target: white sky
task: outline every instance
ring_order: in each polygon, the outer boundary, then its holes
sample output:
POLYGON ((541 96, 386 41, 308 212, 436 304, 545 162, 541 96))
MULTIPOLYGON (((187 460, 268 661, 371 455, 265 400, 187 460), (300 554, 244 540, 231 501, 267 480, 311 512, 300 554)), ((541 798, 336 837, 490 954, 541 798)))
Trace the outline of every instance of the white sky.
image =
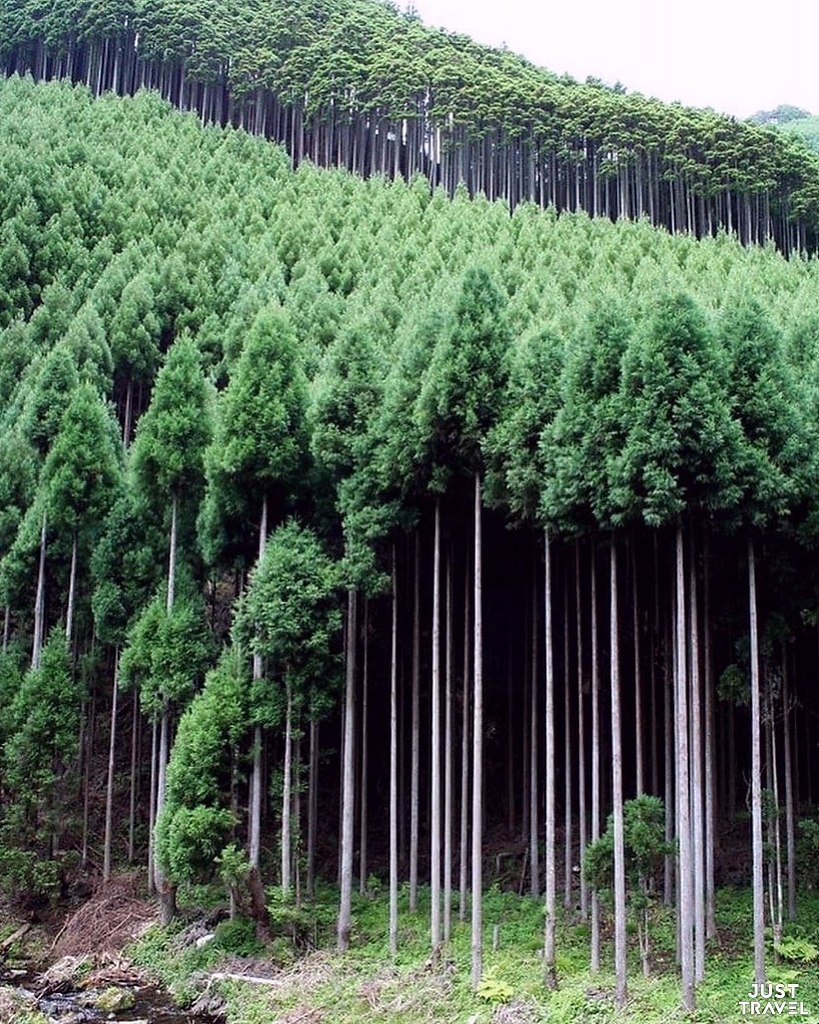
POLYGON ((819 114, 819 0, 572 0, 411 0, 424 23, 460 32, 491 45, 506 44, 510 49, 559 74, 566 72, 582 82, 590 74, 610 84, 620 80, 630 91, 699 107, 709 107, 741 117, 785 103, 819 114))

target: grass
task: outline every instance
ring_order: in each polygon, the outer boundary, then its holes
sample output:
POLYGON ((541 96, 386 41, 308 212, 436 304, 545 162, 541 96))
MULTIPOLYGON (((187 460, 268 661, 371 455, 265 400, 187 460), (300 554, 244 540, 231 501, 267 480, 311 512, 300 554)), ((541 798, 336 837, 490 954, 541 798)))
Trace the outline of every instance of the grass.
MULTIPOLYGON (((436 964, 430 958, 428 931, 428 892, 421 890, 417 912, 409 914, 407 890, 401 892, 399 951, 394 959, 388 953, 388 905, 384 893, 355 898, 351 950, 342 956, 333 950, 337 891, 325 887, 308 910, 300 911, 297 930, 286 920, 289 908, 273 898, 273 917, 281 930, 316 948, 297 950, 282 936, 259 957, 251 931, 241 925, 221 925, 213 942, 200 949, 180 946, 174 934, 153 930, 132 951, 135 961, 153 969, 181 1000, 190 997, 197 972, 209 970, 228 954, 254 954, 269 967, 271 958, 279 965, 276 988, 221 982, 231 1024, 268 1024, 303 1021, 307 1024, 365 1024, 387 1021, 397 1024, 518 1024, 547 1021, 551 1024, 597 1024, 606 1020, 634 1024, 664 1024, 686 1019, 680 1008, 680 990, 674 962, 675 923, 672 911, 658 907, 654 927, 656 973, 648 979, 642 977, 634 935, 630 935, 629 1002, 623 1011, 614 1010, 611 935, 605 931, 602 954, 603 970, 594 977, 588 972, 588 925, 561 916, 558 920, 557 947, 558 991, 544 990, 542 953, 543 903, 492 888, 484 896, 484 984, 476 994, 470 984, 470 931, 453 913, 453 937, 436 964)), ((745 890, 721 890, 717 902, 718 940, 709 941, 705 979, 697 990, 697 1012, 689 1018, 692 1024, 730 1024, 748 1019, 739 1009, 752 984, 751 894, 745 890)), ((768 959, 770 981, 796 984, 807 1015, 799 1018, 803 1024, 819 1024, 819 973, 815 964, 777 963, 769 942, 768 959)), ((801 898, 799 922, 785 932, 819 945, 819 895, 813 893, 801 898)))

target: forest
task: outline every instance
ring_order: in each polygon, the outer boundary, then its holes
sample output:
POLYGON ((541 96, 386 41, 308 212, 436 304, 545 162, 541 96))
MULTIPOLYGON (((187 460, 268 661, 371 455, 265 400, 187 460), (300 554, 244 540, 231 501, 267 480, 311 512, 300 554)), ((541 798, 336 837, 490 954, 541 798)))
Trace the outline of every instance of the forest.
POLYGON ((784 252, 816 250, 819 225, 819 156, 796 135, 717 114, 556 76, 507 51, 481 47, 465 36, 428 28, 414 15, 377 0, 248 0, 229 8, 215 0, 191 4, 176 0, 30 3, 2 0, 0 7, 0 67, 7 73, 31 73, 36 80, 65 78, 84 83, 96 96, 108 90, 128 96, 142 87, 155 89, 178 109, 197 112, 202 124, 231 124, 286 145, 295 166, 307 158, 315 165, 344 167, 366 176, 412 177, 419 173, 452 195, 462 181, 470 193, 505 199, 512 209, 521 201, 608 217, 648 218, 655 224, 701 236, 734 231, 745 243, 773 241, 784 252))
MULTIPOLYGON (((818 597, 819 263, 727 230, 670 232, 640 218, 597 216, 429 179, 418 165, 405 175, 323 167, 231 125, 209 126, 146 89, 133 96, 11 74, 0 86, 0 888, 32 914, 69 897, 78 879, 141 870, 169 929, 207 887, 267 950, 295 934, 311 906, 331 894, 333 945, 354 957, 366 940, 368 907, 384 905, 384 958, 421 948, 432 972, 455 956, 465 987, 503 1003, 497 907, 516 895, 536 924, 517 950, 545 992, 566 1000, 572 971, 610 980, 613 1014, 646 977, 673 979, 673 1003, 692 1013, 733 947, 719 914, 725 901, 747 897, 748 947, 739 949, 733 1008, 754 983, 793 978, 817 1001, 819 839, 818 597)), ((562 1020, 596 1020, 588 999, 562 1020)))

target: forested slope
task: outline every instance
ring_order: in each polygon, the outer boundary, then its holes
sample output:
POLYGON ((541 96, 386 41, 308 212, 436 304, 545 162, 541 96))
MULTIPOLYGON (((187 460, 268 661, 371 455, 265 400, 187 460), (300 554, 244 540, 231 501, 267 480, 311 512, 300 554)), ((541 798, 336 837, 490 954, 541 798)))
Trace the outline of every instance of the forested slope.
POLYGON ((0 87, 0 594, 4 612, 0 686, 0 878, 5 889, 33 901, 58 892, 78 871, 147 862, 169 918, 178 884, 217 878, 266 935, 272 882, 282 900, 308 898, 318 876, 340 880, 338 945, 351 943, 351 890, 374 873, 390 885, 392 947, 398 946, 398 881, 408 881, 411 905, 428 883, 432 949, 447 941, 456 913, 473 915, 473 979, 482 975, 481 891, 499 878, 501 850, 546 908, 545 978, 555 983, 557 898, 590 925, 592 964, 600 964, 605 909, 595 889, 613 889, 618 1000, 625 999, 626 913, 640 917, 653 890, 672 903, 678 864, 683 1002, 691 1007, 713 925, 715 884, 755 882, 757 979, 764 973, 763 915, 778 942, 816 876, 817 700, 816 436, 819 425, 819 269, 815 262, 740 243, 724 233, 698 241, 635 222, 586 217, 431 190, 424 177, 393 181, 292 164, 282 148, 172 112, 156 95, 92 100, 86 89, 11 78, 0 87), (626 801, 636 796, 654 845, 635 882, 626 801), (573 872, 612 811, 612 826, 590 869, 573 872))
POLYGON ((297 165, 304 157, 319 165, 345 167, 366 175, 412 176, 419 171, 452 193, 462 180, 470 192, 505 198, 512 207, 524 200, 611 217, 648 218, 657 224, 703 236, 724 227, 747 242, 773 239, 783 251, 815 249, 819 214, 819 159, 796 139, 721 115, 562 80, 508 52, 482 47, 465 37, 427 28, 417 19, 374 0, 253 0, 229 7, 214 0, 194 5, 160 0, 144 6, 130 1, 89 4, 68 0, 46 5, 0 2, 0 67, 39 78, 65 77, 84 82, 95 92, 132 93, 142 86, 156 88, 179 109, 197 111, 204 123, 236 124, 285 144, 297 165))

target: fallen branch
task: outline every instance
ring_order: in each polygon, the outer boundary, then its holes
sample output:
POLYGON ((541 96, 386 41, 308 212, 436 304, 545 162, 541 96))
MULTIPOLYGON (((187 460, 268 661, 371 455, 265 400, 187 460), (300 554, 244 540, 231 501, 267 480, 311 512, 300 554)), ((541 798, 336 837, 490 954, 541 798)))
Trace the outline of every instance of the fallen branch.
POLYGON ((27 933, 31 928, 31 923, 26 923, 17 929, 17 930, 0 942, 0 959, 4 958, 15 942, 27 933))

